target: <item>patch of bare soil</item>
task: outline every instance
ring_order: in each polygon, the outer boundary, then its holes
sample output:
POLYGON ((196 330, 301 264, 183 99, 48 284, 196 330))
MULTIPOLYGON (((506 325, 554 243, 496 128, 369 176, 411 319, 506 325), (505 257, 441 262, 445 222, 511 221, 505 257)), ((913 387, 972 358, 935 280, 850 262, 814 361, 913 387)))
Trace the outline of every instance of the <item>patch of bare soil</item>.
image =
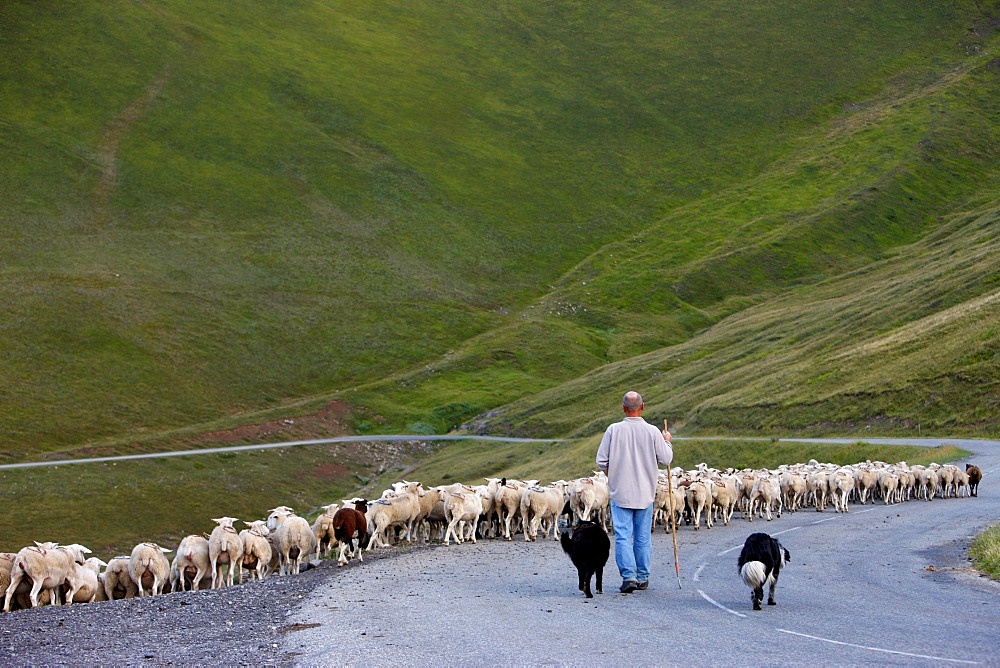
POLYGON ((205 433, 188 442, 192 445, 221 445, 243 443, 279 442, 333 437, 346 435, 350 432, 347 427, 351 412, 350 406, 343 401, 332 401, 314 414, 279 419, 253 425, 244 425, 236 428, 205 433))

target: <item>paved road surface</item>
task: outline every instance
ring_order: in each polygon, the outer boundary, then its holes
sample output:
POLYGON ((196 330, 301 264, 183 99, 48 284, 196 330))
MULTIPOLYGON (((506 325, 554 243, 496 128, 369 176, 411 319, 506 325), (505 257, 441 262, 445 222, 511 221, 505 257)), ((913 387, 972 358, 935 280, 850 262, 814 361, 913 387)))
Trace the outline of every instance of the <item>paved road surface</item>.
POLYGON ((763 664, 1000 665, 1000 585, 968 573, 965 550, 971 537, 987 525, 1000 519, 1000 442, 948 440, 971 451, 986 475, 979 497, 851 508, 846 515, 807 509, 771 522, 734 520, 732 525, 698 532, 682 526, 679 535, 683 589, 678 589, 669 534, 654 535, 654 566, 650 591, 618 595, 620 580, 612 558, 606 570, 605 594, 588 602, 576 589, 576 572, 556 542, 486 541, 419 551, 362 566, 319 587, 288 621, 304 625, 286 636, 284 651, 294 653, 302 665, 406 665, 433 661, 456 665, 661 665, 666 664, 757 665, 763 664), (777 588, 777 606, 753 613, 748 591, 736 573, 736 557, 747 534, 762 530, 778 535, 793 557, 777 588))

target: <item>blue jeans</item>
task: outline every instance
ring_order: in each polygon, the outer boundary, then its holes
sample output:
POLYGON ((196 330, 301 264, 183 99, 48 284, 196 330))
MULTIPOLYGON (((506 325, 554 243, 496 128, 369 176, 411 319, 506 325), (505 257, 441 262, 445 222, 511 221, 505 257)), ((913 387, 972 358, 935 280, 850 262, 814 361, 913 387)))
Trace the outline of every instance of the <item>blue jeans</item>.
POLYGON ((651 535, 653 512, 653 506, 642 509, 621 508, 611 501, 611 513, 615 537, 615 555, 617 565, 623 580, 648 581, 651 556, 651 535))

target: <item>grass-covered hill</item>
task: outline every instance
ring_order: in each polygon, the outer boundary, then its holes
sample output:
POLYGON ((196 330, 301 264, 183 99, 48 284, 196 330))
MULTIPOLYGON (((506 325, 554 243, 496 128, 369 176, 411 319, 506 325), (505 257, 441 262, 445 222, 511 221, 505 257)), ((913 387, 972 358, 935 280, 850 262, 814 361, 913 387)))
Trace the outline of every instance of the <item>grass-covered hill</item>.
POLYGON ((194 434, 347 405, 352 431, 446 431, 464 423, 490 432, 585 436, 613 414, 625 386, 643 390, 656 410, 696 432, 907 430, 996 433, 1000 200, 1000 69, 997 2, 593 3, 561 2, 218 2, 153 0, 133 3, 2 3, 0 14, 0 453, 8 460, 37 458, 42 452, 168 446, 194 434))

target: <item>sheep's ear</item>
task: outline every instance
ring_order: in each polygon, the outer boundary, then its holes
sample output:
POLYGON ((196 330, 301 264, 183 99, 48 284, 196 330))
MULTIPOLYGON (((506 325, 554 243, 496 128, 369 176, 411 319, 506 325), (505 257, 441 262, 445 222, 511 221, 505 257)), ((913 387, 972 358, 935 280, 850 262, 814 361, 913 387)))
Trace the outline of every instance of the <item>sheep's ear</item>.
POLYGON ((173 551, 173 550, 165 548, 161 548, 161 551, 164 553, 168 553, 173 551))
POLYGON ((218 524, 222 522, 222 518, 212 518, 212 521, 218 524))

